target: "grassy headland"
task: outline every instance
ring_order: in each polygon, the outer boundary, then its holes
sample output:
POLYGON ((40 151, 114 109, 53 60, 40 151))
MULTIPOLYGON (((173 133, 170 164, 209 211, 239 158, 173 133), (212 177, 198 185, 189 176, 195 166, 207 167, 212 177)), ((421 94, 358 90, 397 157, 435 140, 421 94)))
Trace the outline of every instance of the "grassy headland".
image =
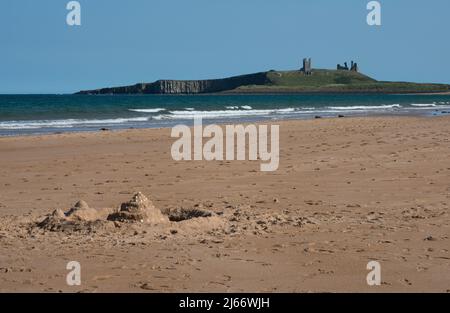
POLYGON ((361 73, 342 70, 336 70, 314 69, 312 75, 305 75, 299 71, 271 71, 267 72, 268 82, 264 85, 246 85, 230 91, 234 93, 277 93, 281 92, 292 93, 307 93, 309 92, 338 93, 431 93, 450 92, 450 85, 442 84, 400 82, 378 81, 361 73))
POLYGON ((204 80, 161 80, 151 83, 141 83, 129 86, 106 88, 85 91, 81 91, 77 94, 194 94, 217 93, 446 93, 450 92, 450 85, 441 84, 401 82, 378 81, 370 77, 358 72, 342 70, 313 69, 311 76, 299 71, 269 71, 220 79, 204 80))

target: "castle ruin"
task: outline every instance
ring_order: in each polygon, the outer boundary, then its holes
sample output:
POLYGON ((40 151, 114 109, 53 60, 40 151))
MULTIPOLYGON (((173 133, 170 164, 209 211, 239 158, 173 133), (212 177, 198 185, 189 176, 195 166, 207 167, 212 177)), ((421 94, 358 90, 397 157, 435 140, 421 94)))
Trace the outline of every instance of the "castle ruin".
POLYGON ((303 66, 300 71, 304 73, 304 75, 311 75, 312 73, 312 63, 311 58, 304 58, 303 61, 303 66))
POLYGON ((351 66, 349 69, 347 62, 344 62, 344 63, 343 67, 341 64, 337 64, 337 70, 344 70, 349 71, 358 72, 358 64, 356 62, 352 61, 351 62, 351 66))

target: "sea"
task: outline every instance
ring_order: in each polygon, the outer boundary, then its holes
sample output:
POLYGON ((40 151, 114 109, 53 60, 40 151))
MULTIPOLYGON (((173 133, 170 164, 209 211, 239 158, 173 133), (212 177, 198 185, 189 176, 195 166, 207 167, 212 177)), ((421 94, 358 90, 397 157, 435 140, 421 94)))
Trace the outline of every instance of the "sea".
POLYGON ((178 124, 193 125, 193 117, 203 117, 203 124, 253 122, 271 120, 306 119, 314 118, 386 115, 419 115, 431 117, 445 115, 450 115, 450 95, 400 95, 378 94, 310 94, 272 95, 259 95, 0 95, 0 136, 9 136, 53 133, 125 129, 136 128, 154 128, 171 127, 178 124))

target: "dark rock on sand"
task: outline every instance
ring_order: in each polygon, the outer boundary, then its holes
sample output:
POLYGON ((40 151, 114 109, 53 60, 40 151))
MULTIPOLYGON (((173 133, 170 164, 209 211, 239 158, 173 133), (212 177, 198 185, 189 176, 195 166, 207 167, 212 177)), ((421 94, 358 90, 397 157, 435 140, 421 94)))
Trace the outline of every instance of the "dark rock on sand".
POLYGON ((175 208, 177 209, 172 209, 167 212, 168 217, 170 221, 177 222, 178 222, 195 218, 204 217, 209 217, 213 216, 213 213, 209 211, 198 208, 175 208))

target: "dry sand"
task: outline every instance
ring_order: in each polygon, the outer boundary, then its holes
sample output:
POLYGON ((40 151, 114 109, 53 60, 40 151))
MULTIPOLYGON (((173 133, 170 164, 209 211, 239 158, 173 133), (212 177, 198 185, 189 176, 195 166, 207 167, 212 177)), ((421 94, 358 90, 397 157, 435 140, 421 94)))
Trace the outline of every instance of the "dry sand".
POLYGON ((280 169, 272 173, 259 172, 260 162, 236 161, 172 161, 170 153, 170 129, 64 134, 40 136, 0 138, 0 291, 64 291, 221 292, 261 291, 276 292, 335 292, 450 291, 450 117, 371 117, 280 122, 280 169), (369 287, 366 282, 366 264, 372 260, 380 261, 382 268, 382 286, 369 287), (66 264, 73 260, 81 263, 82 285, 77 287, 66 286, 66 264), (150 200, 139 195, 126 204, 138 190, 150 200), (80 199, 85 201, 72 208, 80 199))

